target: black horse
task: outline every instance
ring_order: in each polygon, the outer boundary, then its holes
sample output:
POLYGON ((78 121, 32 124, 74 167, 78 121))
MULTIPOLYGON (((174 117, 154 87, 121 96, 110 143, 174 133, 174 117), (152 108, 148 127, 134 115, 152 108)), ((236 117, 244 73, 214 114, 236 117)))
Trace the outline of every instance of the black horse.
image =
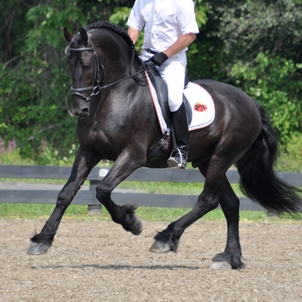
MULTIPOLYGON (((139 236, 142 230, 142 223, 135 213, 136 206, 132 205, 117 206, 111 199, 111 193, 116 186, 124 180, 135 170, 143 166, 161 168, 167 168, 166 162, 171 150, 171 145, 160 153, 155 160, 150 161, 149 155, 162 136, 145 77, 142 71, 143 65, 138 58, 132 42, 126 32, 118 26, 104 21, 81 28, 79 33, 74 35, 64 29, 65 38, 70 43, 66 50, 68 67, 72 77, 72 105, 74 114, 78 116, 77 131, 79 142, 79 147, 69 179, 59 194, 55 208, 53 212, 40 233, 31 238, 32 242, 27 252, 31 254, 45 254, 51 245, 63 215, 66 209, 94 166, 104 158, 115 162, 107 175, 98 185, 96 191, 97 198, 108 210, 114 222, 122 225, 125 230, 139 236)), ((278 179, 273 169, 277 151, 277 141, 269 120, 262 107, 243 92, 233 86, 213 80, 199 80, 195 82, 208 91, 214 100, 216 113, 214 122, 206 128, 190 132, 189 145, 189 162, 205 176, 204 188, 192 210, 155 236, 155 241, 150 250, 154 252, 177 251, 180 238, 187 227, 220 204, 227 221, 227 242, 224 252, 215 256, 213 261, 229 263, 233 269, 243 268, 241 249, 239 238, 239 200, 233 191, 226 177, 226 171, 235 163, 241 177, 241 185, 244 193, 270 211, 279 212, 300 212, 301 202, 297 190, 278 179)))

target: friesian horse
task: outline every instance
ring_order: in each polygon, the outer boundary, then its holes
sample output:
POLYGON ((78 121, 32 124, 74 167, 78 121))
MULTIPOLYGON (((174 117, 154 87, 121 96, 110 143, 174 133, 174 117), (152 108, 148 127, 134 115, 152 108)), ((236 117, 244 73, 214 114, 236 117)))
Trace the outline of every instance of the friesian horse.
MULTIPOLYGON (((65 210, 69 205, 94 166, 104 159, 115 161, 108 174, 97 184, 96 197, 107 209, 113 221, 121 225, 126 230, 138 236, 142 230, 142 223, 135 213, 136 206, 127 204, 123 206, 117 206, 111 198, 111 191, 135 170, 143 166, 153 168, 167 168, 166 162, 171 150, 171 144, 154 159, 150 160, 149 155, 162 136, 143 70, 143 64, 139 59, 132 42, 125 30, 107 21, 100 21, 83 28, 75 36, 64 28, 64 34, 69 44, 66 49, 67 65, 72 77, 72 106, 74 114, 78 116, 77 131, 79 146, 70 177, 58 196, 55 208, 40 233, 35 235, 28 250, 29 254, 45 254, 51 245, 65 210)), ((212 259, 218 263, 228 263, 234 270, 244 267, 239 237, 239 200, 231 187, 225 172, 233 165, 237 166, 241 179, 242 190, 251 199, 270 211, 295 213, 301 211, 301 200, 298 195, 299 190, 286 184, 277 177, 273 169, 277 154, 277 140, 267 115, 261 106, 242 91, 228 84, 212 80, 197 80, 196 83, 208 91, 214 100, 216 115, 212 124, 204 129, 189 132, 189 160, 194 168, 198 168, 205 178, 204 188, 192 210, 169 225, 155 236, 155 241, 149 250, 157 252, 177 251, 180 238, 186 228, 220 204, 227 221, 227 240, 224 252, 218 254, 212 259)))

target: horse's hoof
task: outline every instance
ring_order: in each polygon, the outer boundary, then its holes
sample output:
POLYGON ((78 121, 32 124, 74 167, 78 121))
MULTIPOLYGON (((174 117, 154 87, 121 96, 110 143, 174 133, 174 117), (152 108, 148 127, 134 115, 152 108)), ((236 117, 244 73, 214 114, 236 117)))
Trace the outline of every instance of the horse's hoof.
POLYGON ((27 251, 27 254, 34 255, 39 255, 47 253, 48 250, 50 246, 45 244, 41 243, 32 242, 30 246, 27 251))
POLYGON ((143 226, 142 222, 138 217, 138 216, 134 214, 135 218, 135 222, 132 227, 131 230, 130 230, 133 235, 140 235, 142 231, 143 226))
POLYGON ((171 249, 169 245, 165 243, 157 241, 155 241, 152 246, 151 246, 149 250, 152 252, 157 253, 166 253, 170 251, 171 251, 171 249))
POLYGON ((223 262, 219 261, 220 262, 215 262, 213 261, 210 267, 210 269, 231 269, 231 265, 227 262, 223 262))
POLYGON ((222 253, 220 253, 213 257, 211 267, 210 265, 210 269, 230 269, 232 268, 230 262, 231 264, 231 257, 228 253, 224 252, 222 253))

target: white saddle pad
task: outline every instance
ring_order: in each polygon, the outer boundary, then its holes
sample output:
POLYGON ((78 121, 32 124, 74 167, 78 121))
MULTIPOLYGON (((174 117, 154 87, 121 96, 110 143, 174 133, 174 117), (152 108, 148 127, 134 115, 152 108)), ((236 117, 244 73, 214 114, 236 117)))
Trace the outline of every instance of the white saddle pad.
POLYGON ((214 102, 210 94, 203 88, 199 85, 191 82, 189 82, 188 87, 183 91, 190 104, 192 109, 192 120, 189 126, 189 131, 193 131, 199 129, 209 126, 214 120, 215 116, 215 109, 214 102))
MULTIPOLYGON (((190 82, 184 92, 184 93, 190 104, 192 109, 192 120, 189 126, 189 131, 197 130, 208 126, 214 121, 215 115, 215 108, 213 100, 210 94, 203 88, 197 84, 190 82)), ((168 127, 163 117, 162 111, 160 105, 158 101, 157 95, 152 83, 147 74, 146 73, 150 92, 152 99, 154 105, 161 130, 164 135, 168 127)))

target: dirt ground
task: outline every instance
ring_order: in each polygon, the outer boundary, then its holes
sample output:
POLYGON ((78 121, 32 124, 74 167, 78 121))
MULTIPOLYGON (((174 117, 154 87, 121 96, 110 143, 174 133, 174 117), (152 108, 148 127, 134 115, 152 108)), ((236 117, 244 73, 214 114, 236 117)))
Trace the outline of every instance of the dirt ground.
POLYGON ((47 255, 31 256, 26 254, 30 238, 36 228, 38 232, 44 224, 45 220, 0 220, 0 301, 152 301, 292 301, 302 301, 302 245, 301 236, 302 224, 254 223, 242 222, 240 226, 241 242, 246 268, 239 271, 231 270, 214 270, 209 268, 213 256, 224 249, 226 238, 226 225, 220 222, 199 222, 189 228, 183 235, 178 252, 159 255, 148 251, 156 232, 166 227, 167 223, 144 222, 143 234, 136 237, 126 232, 119 226, 110 221, 79 221, 63 220, 53 245, 47 255))

